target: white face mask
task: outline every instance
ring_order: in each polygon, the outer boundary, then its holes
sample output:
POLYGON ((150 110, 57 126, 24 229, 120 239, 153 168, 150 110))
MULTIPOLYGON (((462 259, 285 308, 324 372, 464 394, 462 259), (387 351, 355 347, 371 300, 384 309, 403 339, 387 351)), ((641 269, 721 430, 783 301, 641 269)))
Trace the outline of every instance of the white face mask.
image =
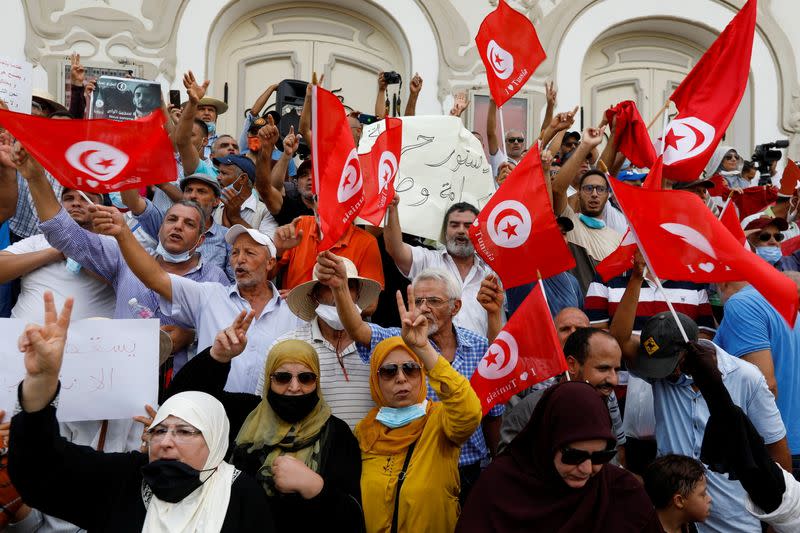
MULTIPOLYGON (((316 311, 318 318, 335 330, 340 331, 345 329, 339 317, 336 307, 331 305, 322 304, 318 304, 316 311)), ((359 314, 362 312, 361 308, 356 304, 356 308, 359 314)))

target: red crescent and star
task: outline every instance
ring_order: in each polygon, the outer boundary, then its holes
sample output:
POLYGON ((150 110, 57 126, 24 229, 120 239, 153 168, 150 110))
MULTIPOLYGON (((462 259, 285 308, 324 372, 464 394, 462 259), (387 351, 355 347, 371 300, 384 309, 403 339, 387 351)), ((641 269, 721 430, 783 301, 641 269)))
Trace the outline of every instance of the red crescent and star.
POLYGON ((96 174, 101 175, 106 175, 110 172, 101 172, 95 167, 98 165, 104 167, 107 171, 109 167, 114 165, 114 159, 103 159, 95 164, 90 166, 87 160, 90 156, 99 151, 92 149, 83 152, 79 157, 79 162, 87 169, 96 174))

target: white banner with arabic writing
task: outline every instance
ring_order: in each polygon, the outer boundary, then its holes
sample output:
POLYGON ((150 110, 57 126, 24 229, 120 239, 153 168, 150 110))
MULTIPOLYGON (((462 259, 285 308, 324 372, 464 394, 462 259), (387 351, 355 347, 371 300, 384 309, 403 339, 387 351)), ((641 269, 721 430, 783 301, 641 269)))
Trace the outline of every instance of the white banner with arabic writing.
MULTIPOLYGON (((89 320, 74 321, 69 328, 60 378, 61 386, 57 417, 62 422, 129 418, 142 413, 145 404, 157 405, 158 391, 159 343, 159 320, 153 319, 89 320)), ((27 322, 17 319, 0 319, 0 409, 12 414, 17 398, 17 386, 25 376, 24 355, 17 347, 17 341, 27 322)))
MULTIPOLYGON (((458 202, 467 202, 480 209, 488 202, 495 190, 491 169, 480 143, 463 125, 460 119, 452 116, 415 116, 403 118, 403 146, 395 187, 400 198, 399 213, 402 231, 433 240, 441 240, 444 214, 451 205, 458 202)), ((359 153, 369 152, 377 137, 384 128, 384 120, 365 126, 359 146, 359 153)))
POLYGON ((0 56, 0 98, 8 107, 12 111, 29 114, 31 112, 32 84, 32 64, 24 60, 11 58, 0 56))

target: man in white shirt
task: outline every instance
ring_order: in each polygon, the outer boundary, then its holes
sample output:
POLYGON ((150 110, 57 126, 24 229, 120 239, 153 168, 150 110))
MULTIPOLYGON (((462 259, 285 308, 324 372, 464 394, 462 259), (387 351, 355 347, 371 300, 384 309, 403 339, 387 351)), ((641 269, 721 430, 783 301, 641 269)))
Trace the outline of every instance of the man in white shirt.
POLYGON ((421 247, 412 246, 403 242, 397 207, 399 199, 396 195, 394 200, 388 209, 388 222, 384 228, 384 237, 387 253, 392 257, 401 273, 410 280, 427 268, 436 268, 448 271, 461 284, 462 298, 462 306, 460 312, 452 319, 455 325, 472 331, 482 336, 488 336, 488 314, 476 299, 483 279, 496 274, 476 253, 468 234, 469 228, 478 215, 478 209, 465 202, 454 203, 447 211, 444 218, 444 230, 445 250, 431 250, 421 247))

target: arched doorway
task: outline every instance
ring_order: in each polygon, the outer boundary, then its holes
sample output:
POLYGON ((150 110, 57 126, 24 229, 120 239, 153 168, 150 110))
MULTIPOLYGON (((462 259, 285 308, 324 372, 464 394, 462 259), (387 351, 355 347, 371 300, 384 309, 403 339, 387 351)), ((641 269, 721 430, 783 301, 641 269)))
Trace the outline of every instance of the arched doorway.
MULTIPOLYGON (((585 124, 597 124, 608 107, 624 100, 634 100, 644 120, 649 123, 659 112, 677 87, 717 36, 706 29, 683 21, 649 18, 622 23, 608 30, 598 37, 589 49, 583 62, 581 95, 585 124)), ((749 81, 742 101, 726 134, 724 143, 737 147, 746 158, 754 146, 753 136, 752 97, 751 83, 749 81)), ((663 121, 658 119, 649 130, 654 140, 662 135, 663 121)), ((675 107, 671 104, 670 115, 677 113, 675 107)))
POLYGON ((213 65, 213 78, 218 84, 215 94, 220 92, 222 83, 227 82, 232 89, 227 96, 230 109, 238 111, 220 117, 219 131, 239 132, 243 121, 241 111, 249 108, 257 97, 271 84, 286 79, 310 80, 313 71, 325 74, 325 88, 341 90, 345 105, 370 114, 374 112, 377 74, 381 71, 397 70, 407 79, 406 55, 396 41, 376 23, 358 13, 330 5, 298 6, 277 5, 250 12, 229 26, 220 40, 213 65))

